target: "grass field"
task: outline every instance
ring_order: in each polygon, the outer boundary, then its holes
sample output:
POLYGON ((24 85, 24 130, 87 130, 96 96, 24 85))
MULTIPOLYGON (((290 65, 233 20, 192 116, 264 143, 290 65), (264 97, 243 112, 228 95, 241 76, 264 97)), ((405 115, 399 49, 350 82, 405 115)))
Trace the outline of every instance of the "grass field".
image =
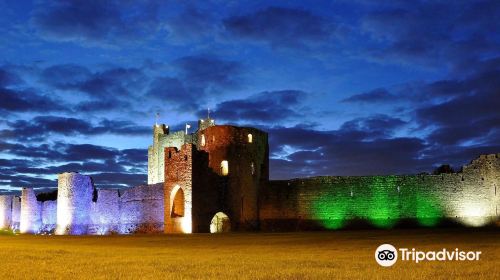
POLYGON ((500 279, 500 232, 496 229, 419 229, 405 230, 369 230, 297 233, 239 233, 214 235, 204 234, 181 235, 89 236, 60 236, 0 235, 0 279, 208 279, 334 279, 338 278, 355 279, 500 279), (418 264, 398 261, 393 267, 385 268, 378 266, 374 259, 374 251, 381 243, 390 243, 397 247, 414 247, 420 250, 456 249, 482 251, 481 260, 474 262, 426 262, 418 264))

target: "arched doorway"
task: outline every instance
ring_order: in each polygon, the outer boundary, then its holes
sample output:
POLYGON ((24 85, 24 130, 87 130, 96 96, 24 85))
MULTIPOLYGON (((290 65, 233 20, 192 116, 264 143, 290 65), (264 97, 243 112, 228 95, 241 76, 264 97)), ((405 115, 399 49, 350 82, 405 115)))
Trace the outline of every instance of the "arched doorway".
POLYGON ((210 232, 213 233, 220 233, 229 232, 230 230, 230 220, 228 216, 224 213, 223 212, 219 212, 214 215, 214 216, 211 221, 210 226, 210 232))
POLYGON ((182 188, 178 188, 172 201, 171 212, 171 217, 174 218, 180 217, 184 217, 185 207, 185 201, 184 192, 182 188))

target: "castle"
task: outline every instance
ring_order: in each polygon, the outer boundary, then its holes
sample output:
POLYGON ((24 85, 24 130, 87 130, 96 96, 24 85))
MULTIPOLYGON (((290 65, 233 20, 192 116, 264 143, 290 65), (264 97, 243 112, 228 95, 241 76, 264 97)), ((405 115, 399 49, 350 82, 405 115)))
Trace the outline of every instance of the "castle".
POLYGON ((153 143, 148 150, 148 184, 126 189, 97 189, 90 177, 74 172, 59 173, 57 198, 36 194, 33 188, 23 188, 20 196, 0 195, 0 228, 35 234, 119 234, 160 232, 169 233, 217 232, 249 230, 276 231, 281 230, 335 229, 360 224, 385 228, 407 223, 425 226, 434 226, 448 222, 472 226, 492 225, 499 223, 500 188, 500 154, 482 155, 456 173, 433 175, 428 174, 383 176, 329 176, 273 181, 269 181, 269 150, 267 133, 254 128, 223 125, 216 125, 214 119, 208 118, 199 120, 196 132, 181 131, 170 133, 168 126, 156 123, 153 128, 153 143))

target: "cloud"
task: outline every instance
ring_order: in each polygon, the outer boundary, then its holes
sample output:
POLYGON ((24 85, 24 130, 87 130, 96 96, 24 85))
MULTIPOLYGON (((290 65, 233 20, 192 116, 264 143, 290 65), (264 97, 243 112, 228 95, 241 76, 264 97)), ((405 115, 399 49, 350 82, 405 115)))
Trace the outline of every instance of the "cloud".
POLYGON ((238 38, 251 40, 265 42, 274 47, 301 48, 308 46, 327 42, 335 32, 336 28, 333 23, 308 11, 294 8, 276 7, 269 7, 250 14, 239 16, 233 16, 228 18, 223 21, 224 26, 229 33, 238 38))
POLYGON ((86 68, 78 65, 70 64, 63 64, 49 67, 43 70, 41 76, 41 81, 59 90, 74 90, 86 93, 90 98, 114 100, 121 98, 130 97, 134 91, 140 91, 146 84, 149 78, 138 68, 115 67, 106 69, 102 71, 92 72, 86 68))
POLYGON ((6 138, 14 139, 18 140, 22 139, 27 140, 40 140, 53 135, 63 135, 67 136, 86 135, 115 134, 120 135, 149 135, 150 129, 144 126, 139 126, 134 123, 129 121, 109 120, 101 120, 98 124, 94 124, 86 120, 68 117, 48 116, 38 116, 29 121, 21 120, 7 122, 9 129, 0 130, 0 135, 6 138))
POLYGON ((386 115, 379 114, 363 118, 357 118, 346 122, 341 126, 341 130, 346 131, 362 133, 366 133, 370 135, 368 136, 374 138, 388 137, 392 136, 393 132, 401 128, 408 123, 398 118, 391 117, 386 115))
MULTIPOLYGON (((303 116, 303 114, 298 111, 298 107, 301 106, 301 101, 308 95, 305 92, 297 90, 283 90, 279 91, 267 91, 252 95, 244 99, 225 101, 217 104, 213 114, 219 119, 235 122, 242 121, 252 122, 256 121, 265 123, 274 122, 281 122, 303 116)), ((202 114, 201 110, 198 114, 202 114)))
POLYGON ((60 102, 46 95, 39 94, 30 89, 24 90, 13 90, 5 88, 0 87, 0 111, 15 112, 60 112, 69 111, 68 107, 65 107, 63 102, 60 102))
POLYGON ((57 186, 57 182, 45 176, 53 176, 59 173, 73 171, 92 176, 97 187, 122 187, 133 186, 146 183, 147 149, 127 149, 121 150, 97 145, 60 143, 36 145, 31 145, 0 143, 0 146, 5 153, 19 157, 26 157, 30 159, 10 159, 0 158, 0 185, 16 187, 28 186, 48 188, 57 186))
POLYGON ((158 10, 158 3, 155 1, 116 1, 84 0, 70 1, 58 0, 56 1, 38 1, 33 12, 32 19, 33 25, 41 36, 46 39, 58 41, 71 41, 88 45, 117 45, 124 42, 130 43, 148 38, 159 29, 160 22, 157 16, 158 10))
MULTIPOLYGON (((415 173, 424 170, 430 170, 432 160, 421 160, 420 158, 427 147, 424 140, 414 137, 391 137, 389 132, 380 133, 380 125, 388 120, 386 116, 380 117, 381 121, 376 121, 374 116, 360 123, 377 123, 377 125, 371 125, 374 130, 364 127, 361 131, 359 127, 347 124, 338 130, 328 131, 319 131, 312 128, 302 127, 294 127, 290 128, 278 127, 269 129, 270 147, 272 156, 270 162, 272 178, 277 179, 296 177, 327 175, 377 175, 415 173)), ((395 129, 401 124, 396 119, 390 121, 395 129)))
POLYGON ((180 72, 180 78, 187 81, 192 86, 199 86, 206 87, 211 86, 219 88, 234 88, 238 86, 240 82, 240 75, 242 74, 243 66, 238 62, 229 60, 221 59, 217 57, 209 55, 198 55, 194 56, 185 56, 173 62, 180 72))
POLYGON ((156 101, 161 101, 168 100, 168 102, 179 110, 184 111, 196 111, 201 105, 206 103, 209 96, 221 96, 228 90, 233 90, 239 88, 243 81, 242 75, 243 71, 243 66, 238 62, 230 60, 221 59, 217 57, 209 55, 199 55, 195 56, 188 56, 177 59, 172 63, 175 69, 177 75, 173 76, 162 76, 154 78, 151 82, 145 96, 156 101))
POLYGON ((415 110, 416 120, 422 127, 431 127, 435 130, 430 134, 429 138, 433 143, 443 145, 462 144, 467 141, 491 142, 491 137, 499 136, 497 132, 500 126, 500 101, 499 94, 500 82, 497 78, 500 74, 500 60, 494 59, 496 63, 486 62, 487 67, 479 67, 481 72, 476 73, 463 79, 450 82, 451 86, 441 87, 435 87, 432 93, 438 96, 446 95, 450 96, 449 91, 457 93, 444 101, 435 103, 428 103, 415 110))
POLYGON ((4 186, 8 185, 16 187, 28 187, 26 186, 45 188, 52 188, 57 187, 57 182, 56 180, 41 178, 41 177, 21 175, 19 174, 11 175, 7 175, 3 173, 0 173, 0 185, 4 186))
POLYGON ((378 103, 391 102, 396 101, 401 99, 401 97, 397 95, 390 93, 387 89, 383 88, 379 88, 363 93, 353 95, 347 98, 342 100, 342 102, 347 103, 378 103))
POLYGON ((134 98, 139 98, 150 79, 140 68, 128 67, 113 67, 98 71, 93 71, 80 65, 72 64, 61 64, 48 67, 42 70, 38 78, 43 84, 48 85, 50 90, 55 89, 58 95, 67 100, 73 100, 76 102, 68 105, 74 112, 95 112, 117 110, 124 111, 133 109, 130 100, 134 98), (85 97, 79 97, 79 93, 84 93, 85 97))
POLYGON ((4 69, 0 68, 0 88, 7 87, 13 85, 18 84, 23 82, 21 78, 19 76, 4 69))
POLYGON ((197 39, 203 37, 212 37, 218 28, 218 22, 212 15, 210 9, 201 9, 199 2, 195 5, 189 5, 178 15, 169 19, 166 23, 170 33, 168 37, 176 41, 183 41, 197 39))
POLYGON ((180 108, 178 109, 195 109, 199 106, 197 100, 204 99, 197 94, 201 94, 196 91, 189 91, 181 80, 171 77, 158 77, 153 80, 146 94, 146 96, 151 98, 157 101, 168 100, 170 104, 174 104, 180 108))
POLYGON ((123 100, 111 99, 100 99, 98 100, 83 101, 78 103, 73 106, 74 110, 78 112, 87 112, 85 113, 94 112, 109 112, 114 110, 116 111, 120 110, 120 111, 132 109, 132 105, 128 102, 123 100))
POLYGON ((90 78, 92 74, 90 70, 85 67, 79 65, 73 64, 62 64, 58 65, 54 65, 46 68, 41 72, 40 76, 40 80, 46 84, 50 85, 56 88, 64 90, 67 89, 73 89, 79 84, 83 83, 90 78))
POLYGON ((394 100, 403 100, 407 103, 408 121, 386 115, 372 115, 347 121, 336 130, 326 131, 318 131, 311 127, 304 126, 287 128, 273 127, 269 129, 270 144, 272 155, 271 163, 273 178, 281 178, 322 175, 362 175, 416 173, 424 171, 430 172, 437 165, 448 163, 458 168, 481 154, 494 153, 499 151, 500 131, 500 106, 499 91, 500 61, 497 57, 479 62, 474 65, 474 70, 465 76, 427 82, 411 83, 390 90, 380 88, 348 98, 346 102, 393 105, 394 100), (413 130, 413 136, 400 137, 401 133, 395 133, 405 127, 413 130))
POLYGON ((465 66, 480 60, 487 56, 498 52, 498 38, 496 30, 500 27, 496 15, 500 14, 500 7, 496 1, 462 1, 450 5, 446 2, 425 1, 401 2, 396 1, 380 5, 375 8, 369 4, 369 12, 360 18, 362 33, 370 35, 376 46, 364 51, 370 56, 378 58, 380 62, 397 61, 405 63, 417 63, 421 65, 431 65, 437 67, 449 66, 458 71, 468 70, 465 66))

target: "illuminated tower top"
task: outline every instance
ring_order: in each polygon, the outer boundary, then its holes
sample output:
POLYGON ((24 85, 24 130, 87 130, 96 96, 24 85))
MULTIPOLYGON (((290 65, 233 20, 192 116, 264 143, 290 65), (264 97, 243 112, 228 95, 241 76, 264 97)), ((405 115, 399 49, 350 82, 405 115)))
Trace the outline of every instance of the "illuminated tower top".
POLYGON ((204 119, 200 119, 198 122, 198 131, 200 131, 212 126, 215 126, 215 120, 211 118, 210 117, 210 110, 208 107, 207 112, 207 117, 204 119))

